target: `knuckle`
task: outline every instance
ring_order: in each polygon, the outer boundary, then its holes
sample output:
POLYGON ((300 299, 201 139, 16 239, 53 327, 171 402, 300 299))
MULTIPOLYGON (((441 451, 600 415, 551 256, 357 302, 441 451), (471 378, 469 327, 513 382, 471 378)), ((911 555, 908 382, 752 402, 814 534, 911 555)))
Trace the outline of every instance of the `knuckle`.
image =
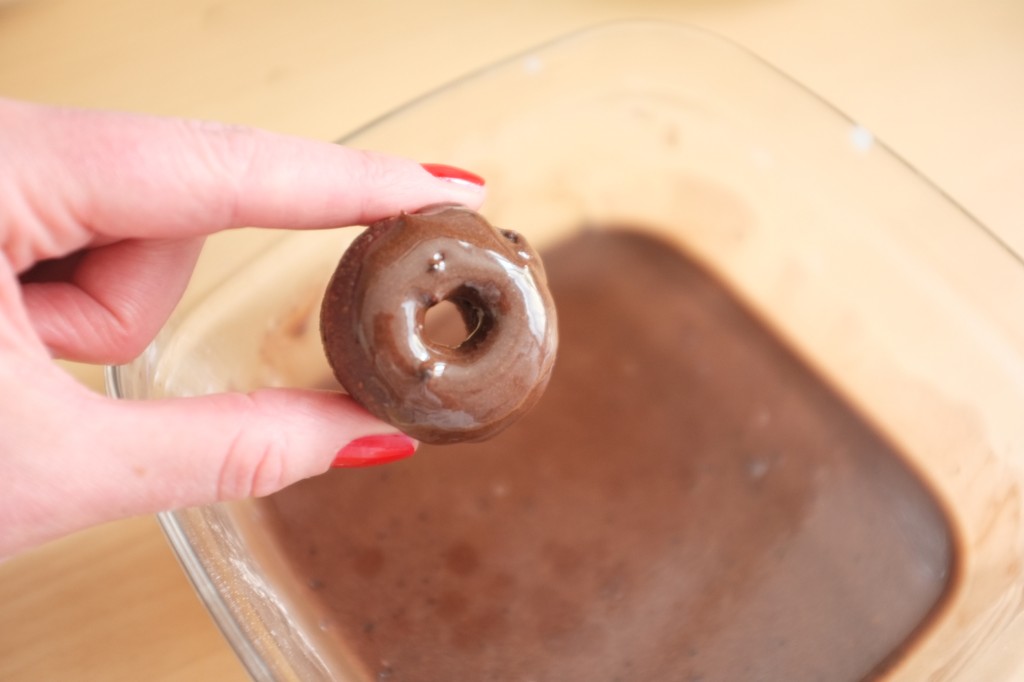
POLYGON ((262 497, 278 491, 290 482, 287 473, 286 458, 287 448, 284 439, 273 438, 263 443, 261 447, 257 448, 250 460, 247 497, 262 497))
MULTIPOLYGON (((217 183, 207 183, 218 188, 218 196, 210 198, 220 200, 224 212, 223 223, 234 225, 240 212, 239 197, 259 157, 260 139, 255 130, 243 126, 205 121, 183 121, 188 144, 184 147, 190 150, 190 162, 198 163, 203 175, 218 179, 217 183), (224 193, 224 189, 234 187, 236 191, 224 193)), ((214 201, 203 202, 204 206, 218 205, 214 201)))
POLYGON ((149 313, 143 309, 145 302, 128 297, 109 300, 102 296, 93 296, 75 308, 72 315, 66 315, 55 322, 55 327, 60 330, 59 335, 62 339, 75 339, 79 348, 89 348, 96 360, 112 364, 128 362, 143 352, 157 332, 157 328, 149 313))
POLYGON ((395 195, 401 195, 407 189, 411 182, 405 165, 394 157, 368 150, 348 149, 354 155, 352 164, 353 174, 353 184, 362 189, 356 197, 359 202, 359 210, 363 215, 382 217, 394 211, 390 205, 395 195))
POLYGON ((362 184, 368 187, 375 187, 390 188, 408 183, 405 164, 397 158, 374 151, 362 150, 350 150, 357 155, 357 162, 354 167, 361 176, 362 184))
POLYGON ((148 345, 152 335, 148 325, 143 322, 141 311, 129 310, 120 314, 112 311, 108 315, 107 324, 102 327, 94 327, 95 332, 107 337, 96 341, 95 347, 108 349, 109 360, 116 363, 128 362, 143 352, 148 345))
POLYGON ((244 401, 248 418, 240 420, 226 450, 217 482, 217 499, 230 500, 265 496, 277 491, 292 482, 290 469, 288 465, 290 449, 288 436, 284 430, 266 427, 274 420, 268 419, 257 393, 230 398, 244 401))

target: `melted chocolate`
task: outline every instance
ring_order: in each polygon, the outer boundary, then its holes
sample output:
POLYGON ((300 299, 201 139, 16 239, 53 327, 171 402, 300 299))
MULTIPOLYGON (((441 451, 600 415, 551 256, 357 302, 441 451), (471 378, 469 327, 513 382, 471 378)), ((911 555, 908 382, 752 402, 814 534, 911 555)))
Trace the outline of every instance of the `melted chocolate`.
POLYGON ((952 538, 941 509, 889 445, 703 269, 673 249, 637 232, 586 232, 544 255, 560 314, 563 351, 549 389, 537 409, 495 439, 480 444, 421 449, 415 458, 377 469, 339 471, 300 483, 268 499, 268 515, 310 601, 323 611, 323 627, 371 678, 399 682, 475 681, 596 682, 807 680, 847 681, 868 678, 885 669, 932 613, 950 583, 954 559, 952 538))
POLYGON ((327 289, 321 312, 321 332, 328 361, 341 385, 370 412, 412 436, 431 444, 487 439, 508 426, 536 403, 549 381, 557 347, 555 312, 539 256, 519 233, 494 228, 476 213, 461 207, 444 206, 382 220, 369 227, 345 253, 327 289), (465 338, 452 347, 423 332, 427 311, 445 301, 452 303, 462 318, 465 338))

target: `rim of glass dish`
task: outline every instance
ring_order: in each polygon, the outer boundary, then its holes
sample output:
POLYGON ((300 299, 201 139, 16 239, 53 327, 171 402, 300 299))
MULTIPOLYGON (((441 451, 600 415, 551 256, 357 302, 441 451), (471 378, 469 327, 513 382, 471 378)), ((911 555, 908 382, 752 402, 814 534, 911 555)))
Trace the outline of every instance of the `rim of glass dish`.
MULTIPOLYGON (((502 68, 536 52, 544 51, 608 30, 649 27, 676 30, 726 45, 748 57, 815 100, 842 120, 866 131, 870 131, 842 109, 751 49, 715 31, 697 25, 666 20, 632 19, 601 22, 556 36, 464 74, 408 100, 404 103, 364 123, 337 141, 341 144, 380 124, 400 115, 446 90, 483 76, 492 71, 502 68)), ((872 145, 897 161, 982 231, 1020 265, 1024 267, 1024 253, 1018 253, 1010 244, 922 171, 882 140, 872 136, 872 145)))
MULTIPOLYGON (((263 657, 242 629, 231 608, 218 590, 194 548, 177 516, 181 510, 170 510, 156 514, 157 521, 175 556, 192 586, 219 630, 247 671, 250 677, 257 680, 272 679, 263 657)), ((118 399, 126 399, 122 383, 121 366, 106 366, 105 371, 105 387, 109 396, 118 399)))
MULTIPOLYGON (((870 131, 833 103, 749 48, 717 32, 695 25, 664 20, 634 19, 600 22, 557 35, 465 73, 422 93, 371 119, 336 140, 337 144, 343 144, 392 119, 403 115, 449 90, 488 76, 492 72, 507 68, 528 56, 561 48, 603 33, 647 28, 676 31, 681 37, 690 36, 717 43, 744 55, 822 106, 824 110, 853 126, 870 131)), ((274 679, 261 654, 253 645, 236 618, 233 610, 219 592, 191 543, 179 517, 184 510, 170 510, 156 514, 158 521, 183 570, 221 632, 253 680, 274 679)), ((882 140, 873 137, 873 147, 899 164, 961 215, 1019 265, 1024 266, 1024 256, 941 187, 882 140)), ((108 395, 117 399, 126 399, 122 376, 126 366, 106 366, 105 383, 108 395)), ((284 231, 277 239, 269 239, 256 255, 265 254, 287 236, 284 231)), ((244 263, 221 274, 217 281, 226 281, 248 266, 244 263)))

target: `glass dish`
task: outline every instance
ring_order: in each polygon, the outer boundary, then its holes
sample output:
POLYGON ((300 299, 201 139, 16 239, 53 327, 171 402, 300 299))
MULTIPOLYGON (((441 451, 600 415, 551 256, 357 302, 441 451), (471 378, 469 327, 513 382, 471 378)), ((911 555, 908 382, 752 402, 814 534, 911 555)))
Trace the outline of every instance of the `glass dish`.
MULTIPOLYGON (((542 250, 584 224, 644 225, 698 257, 901 450, 943 505, 957 541, 956 581, 939 611, 886 675, 891 680, 1012 680, 1024 676, 1024 511, 1020 499, 1024 476, 1024 323, 1024 266, 1018 257, 864 129, 745 50, 701 31, 666 24, 624 23, 584 30, 508 59, 401 107, 343 139, 343 143, 471 168, 488 179, 490 194, 483 212, 493 223, 521 231, 542 250)), ((316 386, 326 373, 317 333, 281 334, 314 318, 320 292, 355 230, 281 235, 264 253, 177 312, 153 344, 134 362, 108 371, 109 392, 118 398, 143 399, 282 385, 316 386)), ((303 592, 289 584, 285 559, 261 531, 262 509, 253 501, 166 512, 159 520, 200 596, 253 677, 262 680, 367 679, 366 673, 318 636, 323 624, 302 604, 303 592)))

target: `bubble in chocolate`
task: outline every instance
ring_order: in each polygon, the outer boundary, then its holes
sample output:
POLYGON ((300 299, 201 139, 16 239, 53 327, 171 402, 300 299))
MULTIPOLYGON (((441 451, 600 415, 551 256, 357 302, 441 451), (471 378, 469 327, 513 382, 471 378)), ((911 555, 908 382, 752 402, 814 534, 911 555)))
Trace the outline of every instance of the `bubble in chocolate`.
POLYGON ((495 228, 475 211, 447 204, 382 220, 368 227, 345 252, 327 288, 321 310, 320 328, 326 355, 335 376, 348 393, 371 413, 419 440, 432 444, 489 439, 535 405, 550 379, 557 347, 557 317, 540 258, 520 233, 495 228))

